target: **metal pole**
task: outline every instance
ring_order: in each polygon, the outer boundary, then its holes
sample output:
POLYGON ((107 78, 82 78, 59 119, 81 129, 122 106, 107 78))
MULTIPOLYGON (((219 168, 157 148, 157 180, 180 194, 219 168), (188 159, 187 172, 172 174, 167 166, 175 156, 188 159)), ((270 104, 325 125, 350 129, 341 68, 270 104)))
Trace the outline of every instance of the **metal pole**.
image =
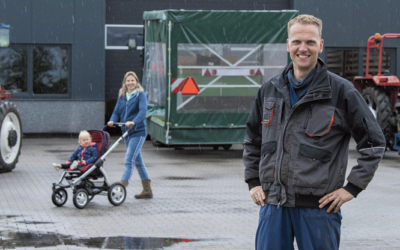
POLYGON ((168 84, 167 82, 168 88, 168 99, 167 97, 168 107, 167 119, 166 126, 167 124, 166 139, 166 144, 168 144, 168 140, 170 124, 170 117, 171 99, 171 57, 171 33, 172 25, 170 20, 168 24, 169 29, 168 44, 168 56, 169 54, 168 63, 168 84))

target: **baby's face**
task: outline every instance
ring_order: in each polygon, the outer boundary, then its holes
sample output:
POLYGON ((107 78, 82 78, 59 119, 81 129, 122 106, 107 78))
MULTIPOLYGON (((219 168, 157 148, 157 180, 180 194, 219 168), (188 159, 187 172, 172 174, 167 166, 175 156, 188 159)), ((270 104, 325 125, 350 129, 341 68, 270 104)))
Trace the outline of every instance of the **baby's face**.
POLYGON ((91 139, 89 135, 85 135, 85 134, 81 136, 80 139, 80 143, 82 146, 86 148, 86 147, 90 146, 91 142, 91 139))

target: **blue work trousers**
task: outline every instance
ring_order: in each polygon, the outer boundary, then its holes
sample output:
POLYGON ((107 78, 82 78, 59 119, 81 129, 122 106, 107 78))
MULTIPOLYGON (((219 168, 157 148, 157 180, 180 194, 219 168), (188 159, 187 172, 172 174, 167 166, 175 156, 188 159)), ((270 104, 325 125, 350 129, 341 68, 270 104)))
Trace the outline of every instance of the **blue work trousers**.
POLYGON ((138 137, 131 137, 128 142, 125 141, 127 148, 124 165, 125 166, 123 174, 121 180, 123 180, 129 183, 133 173, 133 169, 135 165, 142 181, 148 179, 149 179, 148 173, 145 165, 142 158, 141 153, 141 149, 144 142, 146 138, 145 136, 140 136, 138 137))
POLYGON ((340 210, 336 213, 333 213, 333 209, 330 213, 326 212, 327 207, 322 209, 316 208, 296 208, 280 207, 279 209, 274 205, 265 204, 260 210, 259 215, 259 223, 256 236, 256 250, 294 250, 294 236, 299 250, 339 250, 341 223, 342 216, 340 210))

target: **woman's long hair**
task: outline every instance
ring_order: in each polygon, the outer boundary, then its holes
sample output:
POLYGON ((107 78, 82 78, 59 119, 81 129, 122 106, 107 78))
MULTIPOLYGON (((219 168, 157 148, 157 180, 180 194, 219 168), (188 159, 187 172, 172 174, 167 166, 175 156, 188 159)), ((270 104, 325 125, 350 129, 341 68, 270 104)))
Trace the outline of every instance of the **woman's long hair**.
POLYGON ((127 91, 127 87, 125 83, 128 76, 132 76, 136 79, 137 83, 137 87, 136 88, 138 92, 143 92, 144 90, 141 85, 137 76, 133 71, 130 71, 125 74, 122 84, 122 88, 119 91, 119 98, 121 98, 125 97, 127 91))

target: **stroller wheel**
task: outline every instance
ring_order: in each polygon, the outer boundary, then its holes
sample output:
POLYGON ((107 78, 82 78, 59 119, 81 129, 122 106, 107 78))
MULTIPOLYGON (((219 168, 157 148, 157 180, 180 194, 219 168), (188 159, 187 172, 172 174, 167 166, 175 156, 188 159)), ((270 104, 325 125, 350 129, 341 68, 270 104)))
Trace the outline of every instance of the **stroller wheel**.
POLYGON ((66 190, 63 188, 57 188, 57 189, 53 191, 52 196, 52 200, 53 204, 59 207, 63 206, 66 202, 68 197, 66 190))
POLYGON ((121 183, 117 182, 111 185, 108 190, 108 198, 111 204, 117 206, 121 205, 124 201, 126 197, 126 190, 124 186, 121 183))
POLYGON ((84 189, 80 189, 74 194, 73 198, 73 202, 76 208, 82 209, 86 207, 89 201, 89 199, 88 192, 84 189))

